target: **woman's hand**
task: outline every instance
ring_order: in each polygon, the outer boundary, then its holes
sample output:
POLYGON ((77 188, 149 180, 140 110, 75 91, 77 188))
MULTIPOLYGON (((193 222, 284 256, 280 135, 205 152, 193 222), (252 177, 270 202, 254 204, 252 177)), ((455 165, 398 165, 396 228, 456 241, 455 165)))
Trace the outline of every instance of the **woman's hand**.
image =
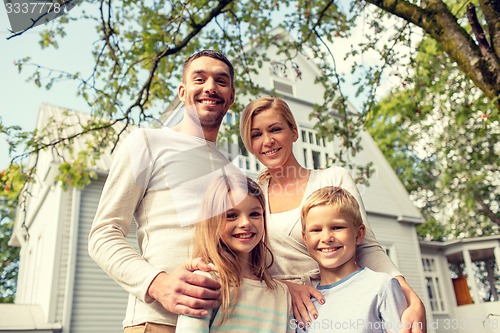
POLYGON ((325 301, 321 293, 314 287, 310 285, 305 285, 294 283, 289 281, 285 281, 281 280, 281 282, 285 283, 288 287, 292 299, 292 303, 293 313, 299 327, 304 327, 314 319, 317 319, 318 313, 310 297, 316 298, 323 305, 325 301))
POLYGON ((408 306, 403 313, 401 318, 402 328, 401 333, 427 333, 426 312, 423 303, 413 289, 409 285, 406 281, 403 276, 396 276, 402 288, 404 293, 407 300, 408 306))

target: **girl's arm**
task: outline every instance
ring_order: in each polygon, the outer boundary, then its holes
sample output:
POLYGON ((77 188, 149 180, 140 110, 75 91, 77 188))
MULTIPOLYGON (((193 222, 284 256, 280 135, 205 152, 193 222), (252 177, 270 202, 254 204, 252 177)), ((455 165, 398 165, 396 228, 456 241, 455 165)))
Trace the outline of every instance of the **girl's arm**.
POLYGON ((188 333, 209 333, 210 329, 210 321, 212 314, 212 310, 208 310, 208 316, 201 318, 192 317, 185 315, 181 315, 178 317, 176 329, 177 332, 188 333))
MULTIPOLYGON (((207 309, 207 315, 201 318, 184 315, 179 315, 178 318, 176 328, 176 332, 189 333, 210 333, 211 322, 214 309, 207 309)), ((193 274, 196 274, 211 278, 215 278, 209 272, 212 268, 207 265, 203 259, 199 258, 195 258, 185 263, 185 268, 188 270, 192 270, 197 267, 198 268, 203 268, 205 271, 198 270, 194 270, 193 274)))

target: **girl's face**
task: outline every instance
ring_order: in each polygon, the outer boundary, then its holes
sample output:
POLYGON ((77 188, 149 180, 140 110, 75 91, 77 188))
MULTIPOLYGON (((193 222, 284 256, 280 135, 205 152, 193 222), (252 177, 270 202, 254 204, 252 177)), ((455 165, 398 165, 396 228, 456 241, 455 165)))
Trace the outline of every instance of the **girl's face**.
POLYGON ((291 129, 288 123, 278 110, 274 108, 270 108, 259 113, 252 118, 250 134, 251 140, 251 153, 256 156, 258 160, 270 169, 282 167, 288 162, 293 154, 293 144, 298 138, 297 129, 291 129))
POLYGON ((234 251, 241 260, 248 262, 250 257, 250 253, 258 244, 262 239, 264 232, 264 224, 263 209, 259 200, 252 196, 246 195, 244 199, 226 213, 225 224, 221 237, 223 241, 230 249, 234 251))

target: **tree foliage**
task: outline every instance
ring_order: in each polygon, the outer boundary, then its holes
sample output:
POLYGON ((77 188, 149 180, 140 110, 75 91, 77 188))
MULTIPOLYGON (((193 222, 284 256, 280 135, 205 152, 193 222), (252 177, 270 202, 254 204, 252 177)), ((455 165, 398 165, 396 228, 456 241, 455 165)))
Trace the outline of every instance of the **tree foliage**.
MULTIPOLYGON (((28 181, 36 168, 36 154, 45 149, 63 149, 79 137, 94 135, 97 145, 88 147, 88 153, 75 154, 61 164, 61 183, 72 186, 86 184, 92 175, 78 174, 118 142, 128 126, 155 122, 168 104, 174 99, 183 61, 190 55, 204 48, 222 50, 235 64, 237 100, 233 110, 242 110, 241 99, 246 96, 253 96, 263 91, 251 79, 266 58, 265 49, 271 45, 276 45, 285 64, 292 67, 294 55, 301 53, 314 58, 323 73, 317 81, 325 87, 324 104, 315 106, 312 116, 319 120, 318 127, 325 136, 341 138, 342 145, 336 153, 335 160, 351 167, 348 156, 355 155, 361 148, 357 133, 376 102, 376 92, 385 73, 402 62, 401 47, 413 50, 413 45, 424 35, 437 41, 449 61, 484 94, 481 104, 495 105, 486 124, 498 116, 500 88, 500 9, 494 0, 456 1, 451 7, 441 0, 407 1, 377 0, 342 2, 330 0, 313 1, 297 0, 219 0, 153 1, 131 0, 118 1, 88 0, 82 8, 75 7, 70 13, 47 25, 41 36, 41 48, 57 48, 66 33, 65 26, 76 20, 86 20, 95 26, 99 37, 94 44, 93 55, 95 65, 91 73, 66 72, 56 68, 47 68, 39 59, 23 58, 16 63, 20 71, 28 72, 33 83, 47 89, 61 82, 72 80, 80 83, 78 93, 88 102, 88 111, 97 120, 86 123, 81 132, 68 135, 55 123, 43 133, 24 131, 15 127, 0 126, 0 133, 8 137, 13 166, 23 163, 31 156, 29 167, 25 170, 28 181), (342 74, 336 64, 341 60, 335 51, 336 41, 349 38, 353 30, 361 22, 365 25, 363 42, 353 45, 345 57, 352 59, 352 73, 342 74), (351 115, 345 92, 346 74, 354 78, 358 97, 365 102, 357 117, 351 115), (269 33, 278 26, 291 33, 295 40, 284 39, 269 33), (371 52, 381 61, 379 65, 362 63, 360 55, 371 52), (59 133, 56 138, 45 133, 59 133)), ((22 31, 8 38, 22 38, 22 31)), ((418 167, 429 168, 426 162, 418 167)), ((452 86, 450 90, 463 88, 452 86)))
POLYGON ((419 228, 420 236, 427 239, 440 240, 448 238, 479 236, 497 233, 500 228, 500 171, 498 167, 500 128, 496 108, 473 83, 447 58, 443 56, 443 50, 435 40, 426 37, 421 42, 410 66, 411 76, 395 89, 372 110, 368 128, 417 205, 421 207, 427 223, 419 228))
POLYGON ((0 172, 0 255, 1 259, 0 280, 0 303, 9 303, 13 301, 16 290, 16 285, 19 262, 19 248, 9 246, 8 242, 12 233, 19 192, 26 180, 22 168, 14 165, 5 170, 0 172))
MULTIPOLYGON (((346 102, 341 90, 344 79, 335 66, 335 56, 328 47, 335 44, 335 39, 348 38, 354 26, 362 20, 366 25, 366 42, 354 46, 348 57, 373 50, 377 53, 383 65, 360 66, 358 60, 354 60, 352 76, 357 77, 358 94, 367 94, 362 116, 366 114, 374 102, 375 92, 384 72, 398 62, 400 46, 404 45, 411 48, 421 31, 435 39, 458 68, 498 106, 497 98, 500 94, 500 29, 500 10, 493 0, 476 3, 461 1, 449 7, 443 1, 355 1, 349 4, 329 0, 317 1, 236 0, 208 1, 204 0, 176 1, 83 1, 94 5, 82 7, 81 17, 64 17, 50 25, 42 34, 41 47, 56 47, 65 34, 64 26, 76 19, 84 19, 94 23, 99 35, 93 50, 95 65, 92 73, 70 73, 44 67, 28 57, 17 62, 20 69, 35 68, 31 73, 31 80, 41 87, 49 88, 59 81, 68 79, 80 81, 79 93, 87 100, 91 114, 109 119, 109 127, 121 120, 127 126, 157 119, 167 103, 174 98, 182 61, 201 48, 212 48, 224 51, 236 65, 238 97, 257 94, 260 90, 252 81, 252 76, 265 58, 265 48, 271 44, 278 45, 285 61, 292 60, 295 53, 309 50, 322 69, 323 75, 317 79, 327 88, 324 104, 317 106, 314 116, 321 120, 322 128, 327 135, 341 136, 349 153, 354 154, 360 149, 356 134, 358 124, 345 118, 333 119, 329 115, 332 110, 341 114, 346 112, 346 102), (293 34, 297 41, 285 41, 269 34, 270 30, 279 25, 293 34), (402 17, 388 28, 385 23, 390 17, 402 17), (377 38, 389 29, 391 33, 383 40, 377 38), (251 40, 254 47, 244 47, 251 40), (479 3, 480 15, 475 14, 479 3)), ((22 140, 29 139, 27 153, 35 153, 47 145, 35 145, 41 139, 30 133, 24 133, 22 140)), ((116 141, 122 132, 118 131, 109 141, 116 141)), ((241 111, 241 105, 237 104, 233 109, 241 111)), ((94 128, 99 131, 104 128, 100 124, 94 128)), ((12 38, 23 38, 20 32, 12 38)), ((66 144, 65 140, 58 140, 58 144, 66 144)), ((18 140, 11 140, 12 145, 18 144, 18 140)), ((77 7, 71 13, 79 12, 77 7)))

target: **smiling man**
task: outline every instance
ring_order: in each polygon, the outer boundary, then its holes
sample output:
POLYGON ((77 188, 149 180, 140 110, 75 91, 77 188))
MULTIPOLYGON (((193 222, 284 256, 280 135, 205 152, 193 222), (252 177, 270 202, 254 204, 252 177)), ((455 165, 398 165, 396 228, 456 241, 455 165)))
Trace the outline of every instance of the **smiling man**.
POLYGON ((215 141, 223 118, 234 101, 234 97, 235 93, 233 85, 234 70, 227 63, 217 58, 213 58, 208 56, 200 56, 187 61, 184 66, 183 81, 178 90, 178 97, 184 102, 186 114, 187 115, 175 129, 180 132, 204 138, 210 141, 215 141))
POLYGON ((178 89, 178 96, 185 103, 184 116, 181 122, 173 128, 148 129, 142 128, 131 132, 115 154, 89 236, 89 254, 101 267, 112 278, 130 294, 126 315, 123 324, 125 332, 174 332, 178 313, 197 317, 205 316, 208 309, 217 307, 220 284, 214 280, 192 272, 191 268, 208 270, 208 266, 202 263, 195 267, 186 268, 186 262, 190 257, 190 245, 194 230, 193 225, 200 217, 198 213, 205 188, 214 177, 239 171, 216 149, 215 142, 222 119, 234 101, 234 71, 232 65, 223 54, 209 50, 204 50, 190 57, 184 64, 182 82, 178 89), (138 254, 125 238, 134 219, 137 225, 137 237, 140 250, 138 254))

